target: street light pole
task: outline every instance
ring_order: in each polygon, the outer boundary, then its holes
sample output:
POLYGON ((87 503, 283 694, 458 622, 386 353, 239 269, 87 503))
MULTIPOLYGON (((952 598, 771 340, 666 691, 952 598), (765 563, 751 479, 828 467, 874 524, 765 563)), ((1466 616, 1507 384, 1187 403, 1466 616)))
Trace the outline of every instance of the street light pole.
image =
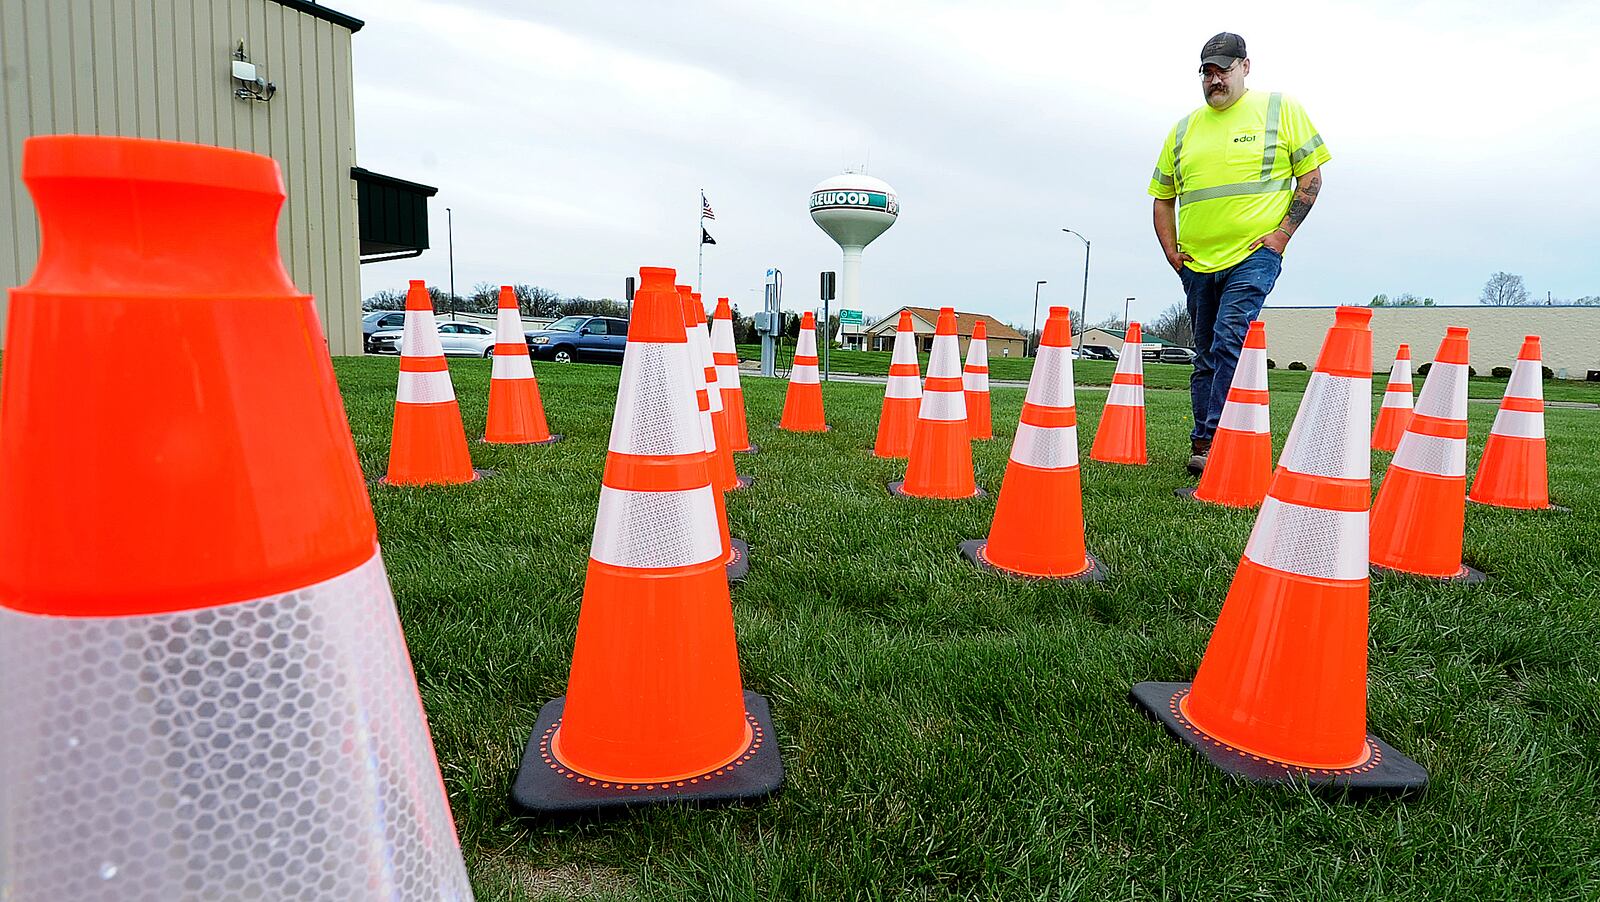
POLYGON ((1040 280, 1036 282, 1033 310, 1033 318, 1030 333, 1030 339, 1033 349, 1028 356, 1035 357, 1038 345, 1037 332, 1037 311, 1040 285, 1047 284, 1047 280, 1040 280))
POLYGON ((1129 308, 1131 304, 1136 298, 1129 297, 1125 299, 1125 307, 1123 324, 1125 331, 1128 327, 1129 323, 1129 308))
POLYGON ((1082 301, 1080 315, 1081 320, 1079 332, 1080 336, 1078 347, 1081 353, 1083 342, 1082 335, 1087 331, 1087 288, 1088 284, 1091 244, 1090 240, 1068 227, 1061 230, 1079 238, 1085 245, 1085 262, 1082 301))
POLYGON ((453 256, 453 215, 451 207, 447 207, 447 241, 449 269, 450 312, 452 322, 456 317, 456 297, 454 283, 453 256))

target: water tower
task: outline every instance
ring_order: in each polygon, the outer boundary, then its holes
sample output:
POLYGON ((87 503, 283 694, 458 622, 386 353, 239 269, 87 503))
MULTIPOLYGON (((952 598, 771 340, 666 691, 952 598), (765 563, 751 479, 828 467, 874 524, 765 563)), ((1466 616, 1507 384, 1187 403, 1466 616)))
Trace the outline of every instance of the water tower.
POLYGON ((860 173, 847 173, 824 180, 810 194, 810 211, 814 222, 841 246, 843 254, 839 292, 839 309, 861 309, 859 293, 859 271, 863 249, 896 222, 899 212, 899 202, 893 188, 881 180, 860 173))

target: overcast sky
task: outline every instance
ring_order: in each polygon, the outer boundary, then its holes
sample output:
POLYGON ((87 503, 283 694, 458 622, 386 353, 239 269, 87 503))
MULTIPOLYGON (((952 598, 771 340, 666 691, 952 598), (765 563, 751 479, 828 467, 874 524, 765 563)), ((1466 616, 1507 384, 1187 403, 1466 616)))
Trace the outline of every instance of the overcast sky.
POLYGON ((839 268, 838 248, 808 219, 808 192, 819 180, 863 164, 900 194, 901 220, 864 252, 861 306, 880 315, 902 304, 953 305, 1026 325, 1036 279, 1048 280, 1040 304, 1080 304, 1084 246, 1059 230, 1070 226, 1093 240, 1089 320, 1098 321, 1135 296, 1134 319, 1150 319, 1183 295, 1152 234, 1147 182, 1168 128, 1202 101, 1195 72, 1201 43, 1221 29, 1244 35, 1252 57, 1251 89, 1285 91, 1301 100, 1332 151, 1318 205, 1292 243, 1271 305, 1329 305, 1409 292, 1448 304, 1473 303, 1492 271, 1518 272, 1538 298, 1600 294, 1600 193, 1595 174, 1600 138, 1600 3, 1437 2, 1394 11, 1390 2, 1122 3, 1110 10, 1046 3, 840 2, 568 3, 507 0, 330 0, 329 5, 367 21, 354 39, 357 162, 366 168, 439 187, 430 205, 433 250, 414 260, 362 266, 364 294, 419 278, 446 285, 446 205, 454 209, 456 290, 464 294, 476 282, 529 282, 571 295, 620 297, 622 278, 642 265, 667 265, 694 279, 700 187, 717 211, 705 257, 704 291, 752 310, 769 266, 785 271, 787 308, 813 304, 819 270, 839 268))

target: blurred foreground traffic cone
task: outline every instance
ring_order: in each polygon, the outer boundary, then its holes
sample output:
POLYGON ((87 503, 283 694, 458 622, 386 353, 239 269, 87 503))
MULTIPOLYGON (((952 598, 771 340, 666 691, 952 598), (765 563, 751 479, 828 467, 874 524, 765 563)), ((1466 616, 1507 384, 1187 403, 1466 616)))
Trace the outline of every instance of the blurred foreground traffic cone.
POLYGON ((1413 390, 1411 366, 1411 352, 1408 344, 1400 344, 1394 360, 1372 437, 1372 449, 1392 452, 1396 449, 1410 419, 1413 409, 1413 390))
POLYGON ((917 422, 922 392, 913 318, 909 310, 902 310, 898 321, 892 356, 873 454, 882 458, 905 458, 909 456, 917 422))
POLYGON ((563 436, 550 434, 520 317, 517 300, 511 286, 500 286, 497 316, 497 329, 484 442, 496 444, 546 444, 560 441, 563 436))
POLYGON ((711 341, 714 361, 718 371, 718 379, 723 405, 728 415, 730 450, 734 453, 753 453, 759 449, 749 441, 746 407, 740 381, 731 307, 728 297, 718 298, 711 327, 711 341))
POLYGON ((1257 320, 1250 323, 1205 467, 1197 488, 1179 488, 1177 494, 1220 505, 1249 508, 1259 506, 1266 494, 1271 474, 1271 440, 1266 360, 1265 324, 1257 320))
POLYGON ((753 480, 748 477, 740 477, 737 473, 731 449, 730 423, 720 381, 721 370, 715 362, 700 293, 692 293, 694 304, 689 313, 694 317, 689 334, 697 358, 703 365, 716 446, 714 464, 714 484, 723 492, 750 486, 753 480))
POLYGON ((1490 431, 1468 499, 1488 505, 1520 509, 1559 509, 1549 502, 1546 446, 1542 394, 1542 362, 1539 336, 1526 336, 1512 371, 1503 400, 1490 431))
POLYGON ((1043 333, 988 538, 961 543, 961 555, 980 566, 1013 575, 1038 578, 1103 580, 1105 573, 1085 547, 1072 366, 1070 353, 1071 331, 1068 307, 1052 307, 1043 333))
POLYGON ((825 420, 817 357, 815 316, 812 311, 805 311, 802 316, 795 352, 791 365, 790 378, 779 428, 796 432, 825 432, 830 430, 825 420))
MULTIPOLYGON (((702 443, 714 491, 716 520, 721 539, 727 576, 731 580, 742 580, 748 575, 749 549, 744 540, 732 538, 726 510, 725 493, 733 478, 730 454, 725 465, 718 450, 715 417, 712 410, 713 398, 716 394, 707 383, 707 360, 702 356, 700 339, 705 335, 697 326, 695 313, 701 301, 688 285, 676 285, 676 289, 692 371, 691 376, 692 394, 702 429, 702 443)), ((664 284, 669 285, 673 270, 657 270, 651 277, 666 280, 664 284)), ((703 312, 699 318, 703 323, 703 312)))
POLYGON ((646 268, 634 301, 566 696, 543 706, 511 790, 514 807, 525 813, 566 817, 626 806, 678 802, 701 804, 764 797, 781 786, 783 770, 766 699, 742 690, 731 605, 716 522, 715 500, 692 374, 699 368, 686 339, 682 305, 671 284, 671 270, 646 268))
POLYGON ((1149 681, 1133 687, 1132 699, 1220 770, 1257 782, 1304 782, 1313 786, 1375 792, 1406 792, 1426 785, 1427 771, 1366 731, 1368 619, 1367 518, 1370 470, 1367 425, 1370 421, 1371 355, 1370 309, 1338 307, 1265 499, 1193 684, 1149 681))
POLYGON ((980 319, 976 322, 969 344, 968 353, 963 371, 963 382, 970 438, 974 440, 988 440, 993 438, 991 407, 989 389, 989 372, 985 321, 980 319))
POLYGON ((1484 574, 1464 563, 1462 552, 1466 487, 1468 367, 1468 329, 1461 327, 1449 327, 1417 398, 1416 406, 1371 508, 1371 563, 1381 572, 1387 570, 1444 580, 1482 582, 1484 574))
POLYGON ((26 139, 22 168, 44 237, 32 281, 11 292, 0 431, 0 671, 0 895, 11 902, 213 899, 470 900, 471 892, 378 544, 375 526, 313 298, 298 291, 280 263, 276 224, 285 193, 277 164, 268 157, 217 147, 115 137, 61 136, 26 139))
POLYGON ((1091 449, 1091 459, 1102 462, 1132 464, 1147 464, 1146 437, 1146 418, 1143 383, 1141 330, 1139 322, 1129 323, 1103 413, 1091 449))
POLYGON ((888 484, 890 491, 899 496, 949 499, 973 497, 982 494, 975 482, 956 327, 956 317, 953 307, 942 307, 940 311, 905 479, 888 484))
POLYGON ((470 482, 486 474, 473 470, 460 412, 438 334, 428 290, 423 280, 411 280, 407 296, 398 385, 387 475, 380 482, 387 485, 446 485, 470 482))

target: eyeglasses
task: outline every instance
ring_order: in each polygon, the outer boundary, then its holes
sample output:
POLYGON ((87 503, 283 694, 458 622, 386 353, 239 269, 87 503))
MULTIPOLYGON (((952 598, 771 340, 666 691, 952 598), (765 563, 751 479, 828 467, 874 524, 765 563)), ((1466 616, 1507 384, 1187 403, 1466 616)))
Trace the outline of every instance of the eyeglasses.
POLYGON ((1204 66, 1199 69, 1198 73, 1200 78, 1207 81, 1213 78, 1228 76, 1238 68, 1238 62, 1236 62, 1225 69, 1218 68, 1213 66, 1204 66))

